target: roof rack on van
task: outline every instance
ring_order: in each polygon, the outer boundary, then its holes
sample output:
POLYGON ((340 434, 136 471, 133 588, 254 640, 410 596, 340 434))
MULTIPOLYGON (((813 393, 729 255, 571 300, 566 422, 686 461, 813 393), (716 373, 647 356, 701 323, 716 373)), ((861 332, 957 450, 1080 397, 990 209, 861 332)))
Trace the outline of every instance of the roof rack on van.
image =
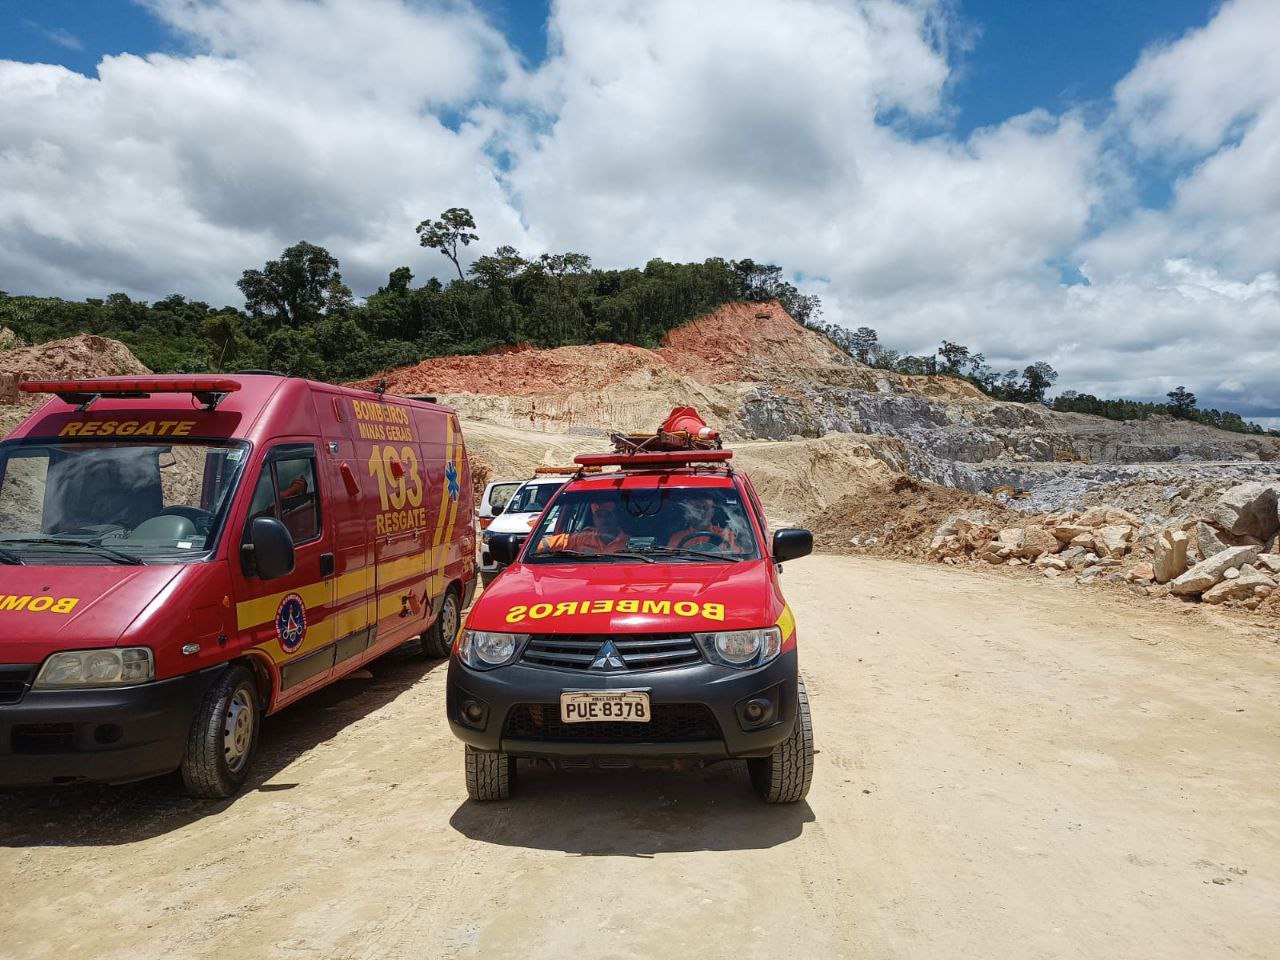
POLYGON ((155 393, 189 393, 209 410, 215 409, 228 393, 239 391, 241 387, 237 381, 225 378, 176 376, 161 378, 137 377, 95 378, 76 380, 27 380, 18 385, 22 391, 30 393, 51 393, 68 403, 78 405, 83 412, 99 397, 124 398, 143 398, 155 393))
POLYGON ((559 475, 571 475, 585 473, 597 473, 602 469, 598 466, 585 467, 581 466, 538 466, 534 471, 536 476, 559 475))

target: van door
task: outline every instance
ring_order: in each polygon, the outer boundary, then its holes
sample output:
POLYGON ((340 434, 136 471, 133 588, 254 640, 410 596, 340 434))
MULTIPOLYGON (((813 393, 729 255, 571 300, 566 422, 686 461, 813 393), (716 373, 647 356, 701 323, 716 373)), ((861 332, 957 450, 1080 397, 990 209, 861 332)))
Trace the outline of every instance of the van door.
POLYGON ((276 442, 263 453, 253 480, 253 495, 241 533, 241 544, 248 544, 253 519, 273 516, 287 527, 295 544, 295 567, 291 574, 269 581, 262 580, 242 558, 245 575, 239 582, 236 610, 240 644, 263 651, 277 667, 279 686, 276 708, 325 683, 334 665, 334 626, 332 608, 333 557, 330 531, 326 529, 315 443, 309 440, 276 442))

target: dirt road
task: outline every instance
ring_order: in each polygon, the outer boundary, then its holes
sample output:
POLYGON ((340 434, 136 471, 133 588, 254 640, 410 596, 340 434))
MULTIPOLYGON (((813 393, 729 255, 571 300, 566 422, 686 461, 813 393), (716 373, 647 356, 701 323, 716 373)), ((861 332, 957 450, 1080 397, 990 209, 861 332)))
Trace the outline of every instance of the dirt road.
POLYGON ((481 806, 464 801, 460 749, 441 721, 443 670, 397 656, 268 722, 254 787, 232 803, 193 803, 165 783, 0 795, 0 956, 18 958, 267 958, 606 957, 1271 958, 1280 950, 1280 637, 1043 583, 867 559, 816 557, 793 563, 784 576, 798 619, 820 753, 810 800, 792 808, 764 808, 751 797, 743 770, 725 765, 695 774, 528 772, 513 803, 481 806))

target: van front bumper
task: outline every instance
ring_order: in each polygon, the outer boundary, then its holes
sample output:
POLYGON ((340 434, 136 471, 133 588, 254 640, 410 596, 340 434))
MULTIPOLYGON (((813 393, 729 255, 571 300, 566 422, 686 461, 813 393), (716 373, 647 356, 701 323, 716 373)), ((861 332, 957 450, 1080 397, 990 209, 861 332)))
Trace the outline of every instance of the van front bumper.
POLYGON ((73 690, 28 690, 18 703, 0 705, 0 786, 9 787, 84 782, 121 783, 169 773, 182 764, 192 720, 207 690, 226 665, 220 665, 170 679, 128 687, 73 690))
POLYGON ((477 750, 507 753, 519 757, 688 759, 711 760, 766 756, 792 733, 797 712, 798 654, 793 648, 762 668, 746 671, 704 663, 655 671, 611 672, 548 669, 519 663, 487 671, 476 671, 462 665, 455 655, 450 661, 446 696, 449 725, 456 736, 477 750), (651 723, 561 724, 558 704, 562 692, 582 690, 644 690, 650 695, 651 723), (753 726, 744 721, 740 710, 746 700, 765 698, 774 708, 765 725, 753 726), (480 705, 484 715, 480 721, 468 720, 463 710, 470 700, 480 705))

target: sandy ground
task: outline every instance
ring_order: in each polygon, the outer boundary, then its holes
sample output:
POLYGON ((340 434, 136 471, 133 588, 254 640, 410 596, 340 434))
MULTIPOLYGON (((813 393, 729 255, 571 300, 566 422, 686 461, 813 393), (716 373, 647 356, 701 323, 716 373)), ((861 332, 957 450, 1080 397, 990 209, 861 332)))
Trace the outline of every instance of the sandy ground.
POLYGON ((0 795, 0 954, 7 958, 140 958, 733 957, 1141 958, 1275 957, 1280 936, 1280 742, 1280 638, 1192 610, 1180 615, 1039 581, 996 583, 978 574, 861 558, 815 557, 793 563, 783 575, 797 616, 820 753, 810 799, 793 807, 767 808, 752 799, 743 770, 731 764, 687 774, 523 772, 519 799, 497 806, 465 801, 460 748, 441 721, 444 669, 397 654, 374 665, 372 678, 349 680, 268 721, 253 787, 229 804, 186 802, 170 782, 0 795))

